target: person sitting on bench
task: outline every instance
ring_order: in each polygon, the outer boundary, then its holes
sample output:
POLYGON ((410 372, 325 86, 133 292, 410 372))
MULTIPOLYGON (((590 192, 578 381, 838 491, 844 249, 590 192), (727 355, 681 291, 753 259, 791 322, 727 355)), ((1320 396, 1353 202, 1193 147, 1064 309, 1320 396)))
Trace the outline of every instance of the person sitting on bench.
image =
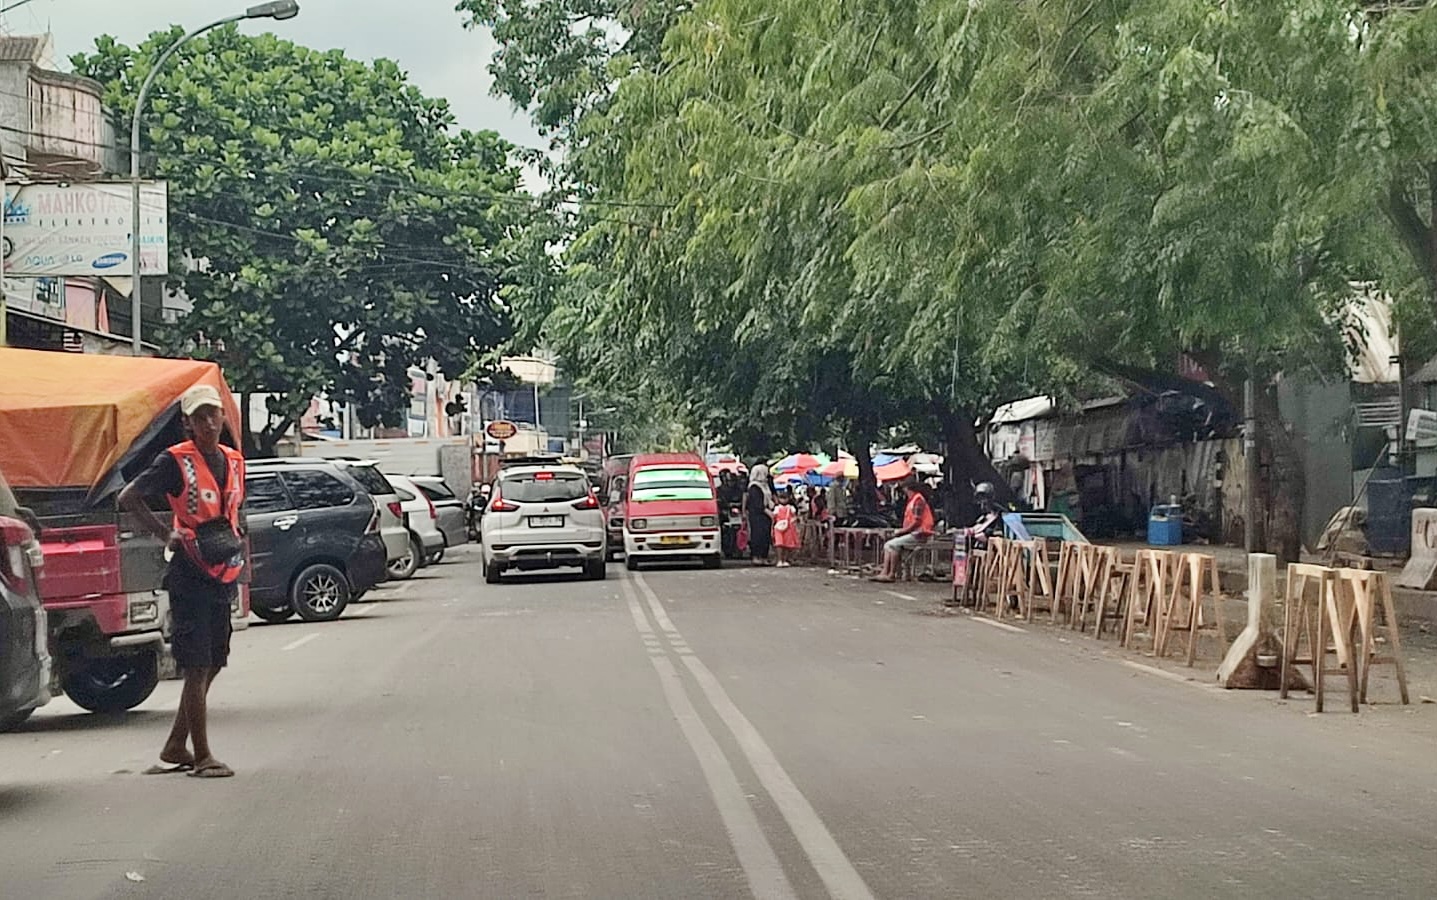
POLYGON ((911 474, 902 482, 902 489, 907 493, 902 529, 884 545, 884 555, 882 571, 874 580, 883 583, 891 583, 896 581, 903 553, 927 542, 935 532, 935 521, 931 507, 919 487, 917 475, 911 474))

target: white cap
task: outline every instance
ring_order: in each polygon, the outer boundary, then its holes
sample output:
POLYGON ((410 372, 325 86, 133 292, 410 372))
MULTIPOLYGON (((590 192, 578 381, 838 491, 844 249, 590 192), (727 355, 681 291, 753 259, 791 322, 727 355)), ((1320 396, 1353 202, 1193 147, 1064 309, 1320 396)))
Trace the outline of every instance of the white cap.
POLYGON ((208 385, 196 385, 185 392, 181 399, 181 412, 187 416, 192 415, 201 408, 205 406, 212 406, 223 409, 223 403, 219 392, 215 387, 208 385))

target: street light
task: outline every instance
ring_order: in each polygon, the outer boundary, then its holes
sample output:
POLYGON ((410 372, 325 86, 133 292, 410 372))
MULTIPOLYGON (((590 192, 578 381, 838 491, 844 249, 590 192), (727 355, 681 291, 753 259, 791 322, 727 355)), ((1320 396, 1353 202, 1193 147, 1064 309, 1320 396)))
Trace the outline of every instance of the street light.
POLYGON ((132 354, 139 357, 142 353, 141 304, 141 229, 140 128, 141 116, 147 97, 157 76, 171 56, 183 45, 198 36, 212 29, 243 20, 265 18, 284 20, 294 18, 300 12, 297 0, 275 0, 249 7, 243 12, 217 20, 187 33, 165 50, 152 67, 141 86, 133 112, 130 149, 132 200, 132 248, 131 263, 132 285, 132 354))

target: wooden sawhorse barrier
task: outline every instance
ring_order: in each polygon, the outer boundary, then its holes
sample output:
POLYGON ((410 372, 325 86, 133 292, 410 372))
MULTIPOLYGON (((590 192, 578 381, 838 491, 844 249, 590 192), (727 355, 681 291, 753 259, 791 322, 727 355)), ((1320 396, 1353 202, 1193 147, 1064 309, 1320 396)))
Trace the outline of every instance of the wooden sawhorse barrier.
POLYGON ((1393 665, 1402 704, 1407 705, 1410 701, 1401 648, 1399 628, 1393 604, 1389 579, 1385 572, 1344 568, 1337 570, 1339 606, 1348 619, 1339 623, 1343 634, 1353 636, 1348 648, 1355 660, 1360 702, 1368 703, 1369 674, 1375 665, 1393 665), (1378 638, 1386 642, 1387 654, 1378 655, 1378 638), (1380 612, 1382 619, 1381 625, 1376 621, 1380 612))
POLYGON ((1220 657, 1226 653, 1227 634, 1215 557, 1207 554, 1185 552, 1177 555, 1173 573, 1171 589, 1158 617, 1154 646, 1154 653, 1160 658, 1167 655, 1170 640, 1175 632, 1187 632, 1186 663, 1190 668, 1195 665, 1197 646, 1200 632, 1207 629, 1203 615, 1203 604, 1210 596, 1214 609, 1214 625, 1220 644, 1220 657))
POLYGON ((1294 563, 1288 565, 1284 609, 1283 649, 1279 698, 1287 699, 1289 691, 1289 670, 1295 666, 1311 665, 1317 712, 1323 712, 1325 701, 1325 675, 1342 674, 1346 679, 1351 712, 1359 712, 1359 693, 1356 668, 1351 662, 1349 643, 1353 622, 1345 613, 1339 591, 1337 570, 1319 565, 1294 563), (1326 659, 1330 652, 1337 656, 1337 666, 1330 666, 1326 659))
POLYGON ((1149 548, 1141 548, 1136 551, 1133 572, 1130 583, 1127 611, 1124 622, 1121 646, 1132 647, 1139 625, 1147 628, 1155 651, 1158 614, 1169 593, 1176 566, 1176 554, 1172 551, 1149 548))

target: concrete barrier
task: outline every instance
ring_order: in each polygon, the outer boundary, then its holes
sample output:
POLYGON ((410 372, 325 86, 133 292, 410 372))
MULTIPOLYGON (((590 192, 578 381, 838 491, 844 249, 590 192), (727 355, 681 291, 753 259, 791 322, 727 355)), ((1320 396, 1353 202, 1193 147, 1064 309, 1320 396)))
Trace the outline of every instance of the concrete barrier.
POLYGON ((1410 558, 1396 580, 1397 586, 1419 590, 1431 590, 1437 587, 1437 508, 1419 508, 1412 510, 1410 558))

